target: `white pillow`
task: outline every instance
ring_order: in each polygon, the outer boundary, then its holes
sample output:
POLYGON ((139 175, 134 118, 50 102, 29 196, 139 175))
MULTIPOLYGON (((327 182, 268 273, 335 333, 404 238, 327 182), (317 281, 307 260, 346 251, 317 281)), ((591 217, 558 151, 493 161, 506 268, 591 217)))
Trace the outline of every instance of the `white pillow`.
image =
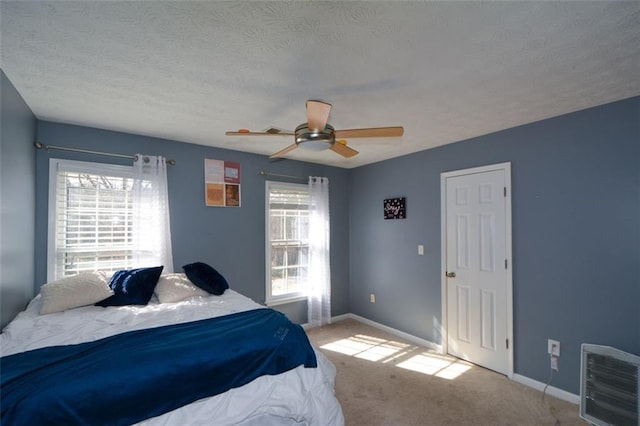
POLYGON ((42 286, 40 290, 42 298, 41 314, 45 314, 63 311, 65 310, 93 304, 107 298, 114 294, 113 290, 108 286, 109 278, 104 272, 84 272, 79 274, 63 278, 59 280, 47 283, 42 286))
POLYGON ((154 292, 161 304, 162 303, 166 303, 177 302, 193 296, 209 296, 209 293, 204 290, 197 287, 190 281, 184 273, 174 273, 161 275, 155 288, 154 292))

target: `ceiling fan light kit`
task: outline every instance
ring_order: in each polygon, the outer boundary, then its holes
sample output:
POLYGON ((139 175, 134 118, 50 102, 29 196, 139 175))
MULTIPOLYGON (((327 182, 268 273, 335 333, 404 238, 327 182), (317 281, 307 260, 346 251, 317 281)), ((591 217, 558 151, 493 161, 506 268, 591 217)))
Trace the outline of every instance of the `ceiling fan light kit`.
POLYGON ((294 136, 294 143, 271 155, 270 158, 282 157, 297 147, 301 147, 311 151, 319 151, 330 149, 343 157, 348 158, 358 154, 356 150, 347 146, 346 140, 336 141, 336 137, 343 138, 394 137, 399 137, 403 135, 404 130, 402 126, 335 130, 333 126, 327 123, 332 104, 316 100, 308 100, 306 104, 307 110, 307 122, 297 126, 294 133, 280 131, 280 129, 270 129, 265 132, 252 132, 244 128, 237 131, 227 131, 226 136, 246 136, 250 135, 257 136, 294 136))
POLYGON ((334 128, 330 125, 326 123, 324 130, 310 129, 307 123, 298 126, 295 131, 295 142, 299 147, 314 151, 319 151, 329 149, 335 142, 335 133, 334 128))

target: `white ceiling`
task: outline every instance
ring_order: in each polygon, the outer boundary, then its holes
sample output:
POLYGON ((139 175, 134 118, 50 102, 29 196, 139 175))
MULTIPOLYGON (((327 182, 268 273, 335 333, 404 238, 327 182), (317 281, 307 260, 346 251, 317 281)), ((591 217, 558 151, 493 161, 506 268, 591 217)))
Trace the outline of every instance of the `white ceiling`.
POLYGON ((291 130, 306 121, 305 100, 318 98, 334 105, 328 122, 337 129, 402 125, 406 129, 402 138, 351 139, 347 142, 361 154, 347 160, 330 151, 312 152, 297 148, 287 158, 351 168, 609 102, 640 95, 640 2, 307 2, 188 2, 1 1, 1 67, 38 118, 269 155, 293 142, 292 137, 226 137, 224 131, 245 128, 260 131, 272 126, 291 130))

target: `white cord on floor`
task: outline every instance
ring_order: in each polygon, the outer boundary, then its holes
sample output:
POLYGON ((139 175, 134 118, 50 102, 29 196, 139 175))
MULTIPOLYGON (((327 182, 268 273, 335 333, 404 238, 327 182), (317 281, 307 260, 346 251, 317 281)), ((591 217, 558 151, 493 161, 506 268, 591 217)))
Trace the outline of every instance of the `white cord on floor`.
MULTIPOLYGON (((554 369, 550 367, 550 375, 548 380, 543 390, 542 396, 542 400, 544 403, 546 391, 549 386, 551 382, 553 377, 553 373, 554 369)), ((559 419, 555 414, 552 407, 549 407, 550 411, 550 414, 554 417, 556 421, 554 426, 558 426, 561 424, 559 419)))
POLYGON ((553 377, 553 370, 554 369, 550 368, 550 375, 548 380, 543 390, 542 399, 544 401, 545 394, 547 389, 551 382, 553 377))

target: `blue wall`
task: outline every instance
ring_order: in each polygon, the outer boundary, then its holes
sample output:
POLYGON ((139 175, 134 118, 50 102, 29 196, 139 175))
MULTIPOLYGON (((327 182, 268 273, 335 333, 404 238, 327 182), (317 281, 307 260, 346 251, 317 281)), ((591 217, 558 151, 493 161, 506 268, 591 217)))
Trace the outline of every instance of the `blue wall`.
POLYGON ((33 296, 34 262, 35 168, 35 154, 33 146, 36 132, 36 118, 4 73, 0 69, 0 92, 1 96, 0 117, 0 199, 1 212, 0 233, 0 327, 4 327, 27 303, 33 296))
POLYGON ((561 342, 560 372, 554 376, 553 385, 579 395, 579 350, 582 342, 610 345, 636 354, 640 351, 640 98, 633 98, 355 169, 351 175, 350 210, 350 312, 441 344, 438 330, 441 319, 440 176, 442 172, 511 161, 512 171, 512 203, 515 372, 544 383, 549 377, 548 337, 561 342), (399 196, 407 197, 407 219, 390 221, 382 218, 382 199, 399 196), (417 256, 417 244, 425 244, 425 256, 417 256), (377 293, 376 305, 369 302, 369 293, 377 293))
MULTIPOLYGON (((332 315, 348 313, 348 251, 349 243, 348 220, 348 171, 343 169, 287 160, 274 162, 263 156, 98 129, 38 121, 38 140, 45 144, 129 155, 139 153, 164 156, 176 160, 176 165, 169 166, 168 175, 174 269, 180 272, 182 265, 196 261, 202 261, 212 265, 226 277, 231 287, 259 302, 265 302, 265 216, 265 178, 258 173, 262 170, 297 176, 320 175, 330 177, 331 228, 332 315), (240 162, 242 178, 241 208, 206 207, 204 200, 204 158, 240 162)), ((37 155, 36 243, 36 288, 46 282, 48 181, 49 158, 53 157, 120 164, 131 164, 130 160, 60 151, 38 150, 37 155)), ((277 307, 296 321, 306 322, 306 301, 277 307)), ((304 179, 296 183, 307 183, 304 179)))

